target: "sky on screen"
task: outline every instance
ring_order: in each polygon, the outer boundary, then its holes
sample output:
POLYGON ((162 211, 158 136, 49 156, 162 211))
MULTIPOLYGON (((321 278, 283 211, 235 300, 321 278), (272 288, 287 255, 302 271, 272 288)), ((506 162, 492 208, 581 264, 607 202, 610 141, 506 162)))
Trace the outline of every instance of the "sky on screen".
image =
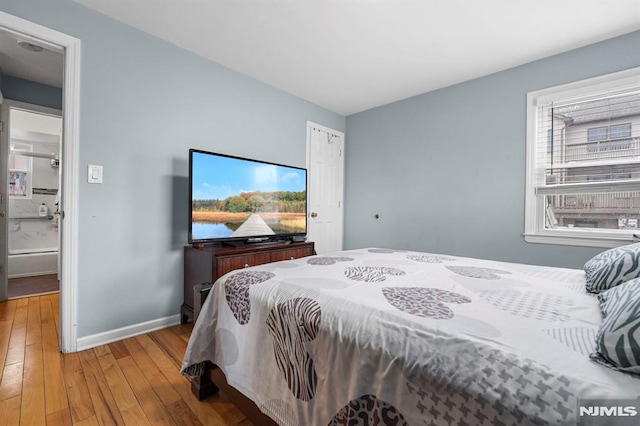
POLYGON ((192 175, 193 182, 192 191, 192 199, 196 200, 213 199, 222 199, 245 192, 261 191, 265 192, 280 191, 304 191, 306 186, 306 174, 304 170, 289 167, 273 165, 226 157, 194 152, 192 175))

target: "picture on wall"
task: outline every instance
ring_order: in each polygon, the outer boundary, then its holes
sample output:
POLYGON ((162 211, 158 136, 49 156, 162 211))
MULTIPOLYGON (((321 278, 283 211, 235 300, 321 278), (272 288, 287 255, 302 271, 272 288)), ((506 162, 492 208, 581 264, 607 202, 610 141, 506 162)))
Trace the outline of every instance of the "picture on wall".
POLYGON ((27 196, 27 172, 23 171, 10 171, 9 180, 9 196, 27 196))

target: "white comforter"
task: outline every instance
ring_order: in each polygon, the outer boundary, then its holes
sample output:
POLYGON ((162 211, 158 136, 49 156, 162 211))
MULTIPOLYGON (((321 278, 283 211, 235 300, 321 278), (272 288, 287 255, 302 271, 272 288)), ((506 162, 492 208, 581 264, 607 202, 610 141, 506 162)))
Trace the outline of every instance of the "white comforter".
POLYGON ((198 375, 203 362, 209 360, 222 368, 230 384, 254 401, 260 409, 282 425, 322 425, 345 424, 346 419, 370 420, 359 424, 411 424, 575 424, 578 414, 578 402, 587 398, 617 398, 634 399, 640 396, 640 378, 603 367, 589 360, 595 334, 601 320, 597 299, 584 291, 584 273, 580 270, 542 267, 388 249, 361 249, 264 265, 230 273, 217 282, 194 327, 183 364, 183 375, 198 375))

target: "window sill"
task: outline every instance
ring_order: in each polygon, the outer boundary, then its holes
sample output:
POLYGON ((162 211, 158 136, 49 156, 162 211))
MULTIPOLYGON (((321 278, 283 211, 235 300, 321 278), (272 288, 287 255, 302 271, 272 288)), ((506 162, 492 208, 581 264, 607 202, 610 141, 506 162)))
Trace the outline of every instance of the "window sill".
POLYGON ((551 234, 533 233, 524 233, 524 238, 526 242, 531 243, 551 244, 560 245, 594 247, 611 248, 633 243, 633 238, 629 235, 620 236, 602 235, 566 235, 566 233, 551 234))

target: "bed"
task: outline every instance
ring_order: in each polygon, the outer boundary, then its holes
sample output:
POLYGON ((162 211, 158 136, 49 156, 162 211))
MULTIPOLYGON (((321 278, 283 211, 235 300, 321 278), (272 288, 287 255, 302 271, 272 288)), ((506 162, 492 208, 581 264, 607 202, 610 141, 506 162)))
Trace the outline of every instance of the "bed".
POLYGON ((259 409, 280 425, 332 425, 357 424, 416 425, 575 424, 579 417, 579 405, 586 400, 634 400, 640 396, 640 376, 610 369, 589 359, 602 318, 597 297, 585 291, 585 273, 581 270, 554 268, 399 250, 366 248, 257 266, 229 273, 218 280, 203 306, 191 336, 182 366, 182 375, 199 377, 212 362, 223 372, 229 384, 254 402, 259 409))

